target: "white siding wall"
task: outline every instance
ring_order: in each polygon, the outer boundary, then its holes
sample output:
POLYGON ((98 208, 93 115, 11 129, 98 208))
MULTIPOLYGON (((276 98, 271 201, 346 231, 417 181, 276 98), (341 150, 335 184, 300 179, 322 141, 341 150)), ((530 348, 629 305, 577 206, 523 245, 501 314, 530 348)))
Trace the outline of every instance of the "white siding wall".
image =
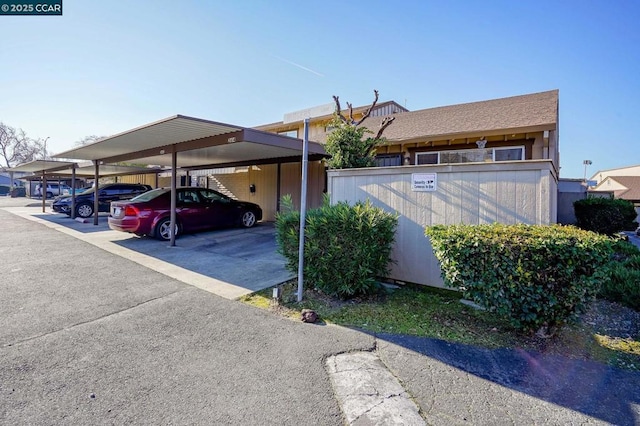
POLYGON ((431 245, 424 235, 425 226, 440 224, 480 224, 497 222, 506 223, 550 224, 556 222, 557 202, 557 178, 550 160, 438 166, 412 166, 341 170, 328 171, 328 187, 332 203, 345 200, 351 204, 369 199, 374 205, 399 214, 399 222, 393 254, 394 263, 390 279, 443 287, 439 265, 433 254, 431 245), (411 190, 411 173, 437 173, 437 192, 415 192, 411 190))

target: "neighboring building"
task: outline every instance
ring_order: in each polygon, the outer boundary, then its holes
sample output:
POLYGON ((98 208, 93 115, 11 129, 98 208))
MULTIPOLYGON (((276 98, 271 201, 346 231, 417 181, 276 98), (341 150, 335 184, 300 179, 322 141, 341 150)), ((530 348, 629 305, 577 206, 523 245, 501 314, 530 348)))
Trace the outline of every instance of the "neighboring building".
POLYGON ((5 169, 0 169, 0 185, 13 186, 22 186, 23 184, 19 179, 28 174, 27 173, 13 172, 13 185, 11 182, 10 172, 3 170, 5 169))
POLYGON ((583 179, 567 179, 561 178, 558 182, 558 205, 557 222, 561 224, 570 225, 576 225, 577 219, 575 215, 574 202, 580 200, 587 198, 588 194, 587 187, 583 179))
POLYGON ((607 170, 599 171, 591 178, 596 182, 595 186, 589 188, 589 193, 612 193, 615 198, 627 200, 633 203, 638 214, 638 218, 636 220, 640 219, 640 165, 607 170))
POLYGON ((608 176, 640 176, 640 165, 633 165, 619 168, 597 171, 590 179, 590 181, 596 181, 596 187, 605 180, 608 176))

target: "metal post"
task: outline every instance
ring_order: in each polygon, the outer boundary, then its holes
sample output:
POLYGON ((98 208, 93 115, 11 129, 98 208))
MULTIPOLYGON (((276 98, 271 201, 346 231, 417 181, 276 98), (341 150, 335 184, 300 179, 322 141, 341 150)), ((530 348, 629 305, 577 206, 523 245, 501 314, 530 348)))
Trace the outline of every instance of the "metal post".
POLYGON ((308 153, 308 136, 309 118, 304 119, 304 136, 303 143, 302 166, 301 198, 300 217, 299 249, 298 276, 298 280, 297 301, 301 303, 303 296, 303 280, 304 276, 303 272, 304 264, 304 241, 306 218, 307 183, 308 153))
POLYGON ((583 181, 585 184, 585 186, 587 181, 586 179, 587 171, 587 167, 592 164, 592 161, 590 160, 585 160, 583 161, 584 169, 584 176, 583 181))
POLYGON ((71 206, 71 213, 70 217, 75 220, 75 208, 76 204, 75 200, 76 190, 76 169, 77 165, 74 163, 72 166, 72 181, 71 206))
POLYGON ((42 212, 45 213, 46 209, 46 193, 47 185, 46 174, 44 170, 43 169, 42 176, 42 181, 41 188, 40 192, 42 200, 42 212))
POLYGON ((43 160, 46 160, 47 152, 47 140, 51 137, 47 136, 44 141, 44 145, 43 160))
POLYGON ((93 224, 97 226, 98 224, 99 196, 99 160, 94 160, 94 222, 93 224))
POLYGON ((175 240, 176 212, 177 201, 176 184, 177 157, 177 155, 175 144, 172 148, 172 160, 171 183, 171 200, 170 223, 170 245, 171 247, 175 246, 175 240))

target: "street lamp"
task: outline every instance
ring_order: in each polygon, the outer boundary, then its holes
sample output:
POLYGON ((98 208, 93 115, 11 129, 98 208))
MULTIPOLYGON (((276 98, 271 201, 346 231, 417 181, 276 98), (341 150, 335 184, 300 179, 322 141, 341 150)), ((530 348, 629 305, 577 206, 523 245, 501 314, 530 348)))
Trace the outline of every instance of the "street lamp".
POLYGON ((50 137, 46 137, 44 141, 44 148, 43 159, 46 160, 46 152, 47 154, 46 145, 47 141, 49 138, 50 137))
POLYGON ((583 161, 584 169, 584 176, 583 181, 585 182, 585 186, 586 184, 587 167, 592 164, 592 161, 590 160, 585 160, 583 161))

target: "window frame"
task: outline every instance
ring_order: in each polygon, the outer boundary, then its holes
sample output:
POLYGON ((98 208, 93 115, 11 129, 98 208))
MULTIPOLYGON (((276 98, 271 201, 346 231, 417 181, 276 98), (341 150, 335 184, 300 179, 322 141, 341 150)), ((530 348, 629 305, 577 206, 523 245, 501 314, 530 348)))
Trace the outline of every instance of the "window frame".
MULTIPOLYGON (((524 145, 516 145, 514 146, 507 146, 484 148, 485 151, 491 150, 491 162, 516 161, 525 161, 526 149, 524 145), (496 160, 496 151, 515 150, 519 149, 521 153, 521 160, 496 160)), ((445 163, 441 162, 443 153, 454 153, 462 155, 466 152, 476 151, 480 150, 477 148, 472 149, 449 150, 435 151, 423 151, 415 153, 415 165, 428 165, 451 164, 465 164, 465 162, 445 163), (433 155, 437 154, 437 163, 429 163, 419 164, 419 158, 422 155, 433 155)))

